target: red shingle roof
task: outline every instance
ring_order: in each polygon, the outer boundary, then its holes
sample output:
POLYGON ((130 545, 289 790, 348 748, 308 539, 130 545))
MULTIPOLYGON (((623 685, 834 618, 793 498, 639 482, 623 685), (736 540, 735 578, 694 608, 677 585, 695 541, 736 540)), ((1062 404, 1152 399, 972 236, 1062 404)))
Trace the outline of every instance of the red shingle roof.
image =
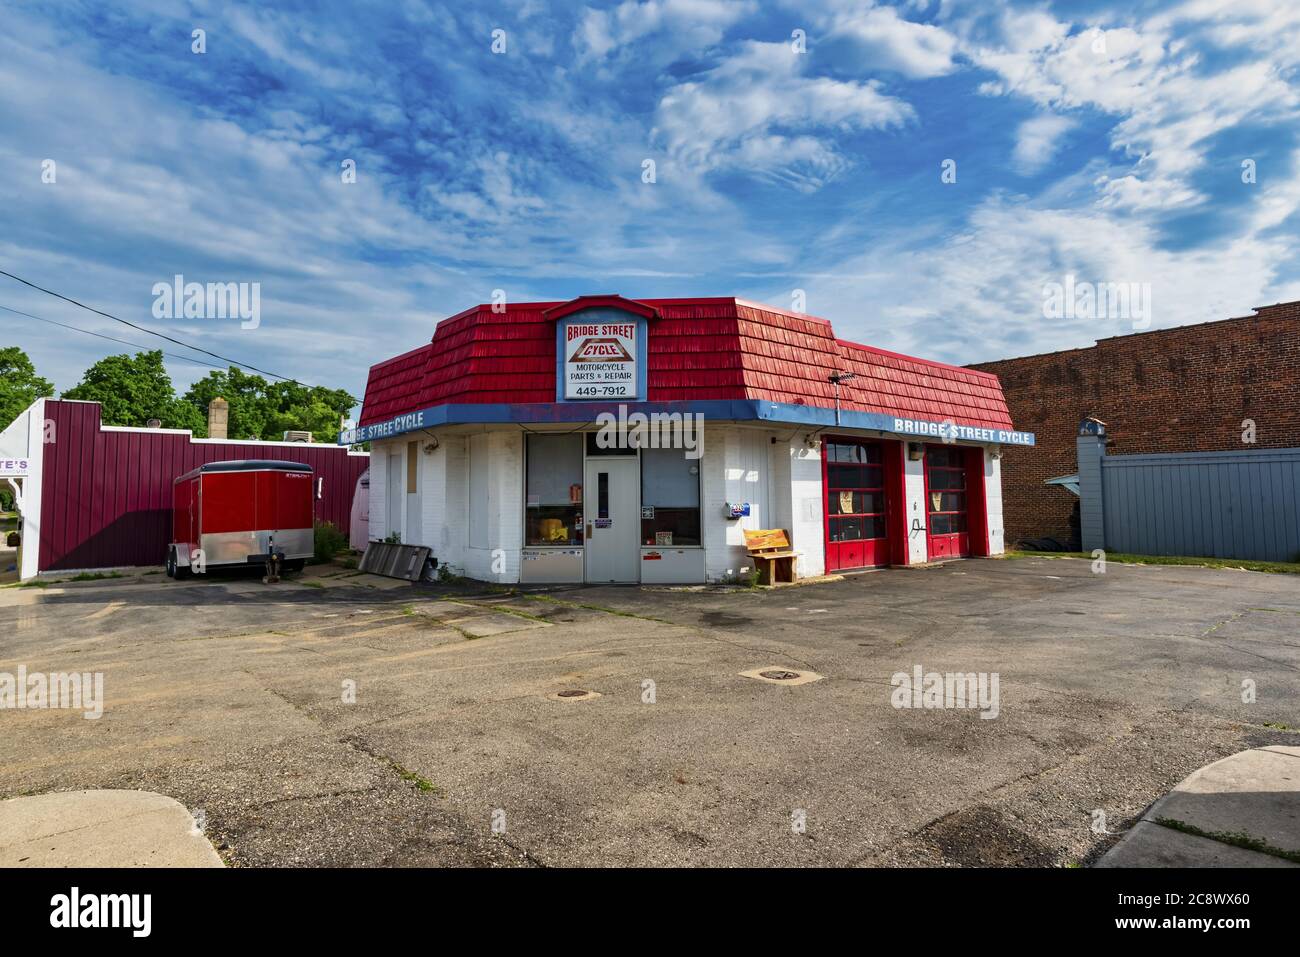
MULTIPOLYGON (((639 300, 637 311, 654 310, 648 324, 646 401, 758 400, 828 408, 834 407, 833 372, 853 372, 857 377, 840 385, 842 409, 1008 430, 1013 427, 998 378, 991 374, 902 355, 837 339, 828 321, 731 298, 639 300)), ((556 390, 555 318, 571 304, 556 302, 508 304, 500 314, 489 305, 479 305, 439 323, 430 344, 371 367, 360 424, 364 426, 417 410, 450 403, 554 403, 556 390)), ((616 297, 593 297, 591 305, 605 305, 616 297)))

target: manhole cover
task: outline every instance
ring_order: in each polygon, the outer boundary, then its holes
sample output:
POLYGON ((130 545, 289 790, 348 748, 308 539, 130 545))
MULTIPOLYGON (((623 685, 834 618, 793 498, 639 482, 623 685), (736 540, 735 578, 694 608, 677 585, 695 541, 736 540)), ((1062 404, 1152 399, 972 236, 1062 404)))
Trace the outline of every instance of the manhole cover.
POLYGON ((823 676, 809 670, 796 671, 778 666, 768 666, 740 672, 740 676, 754 679, 760 681, 787 686, 803 685, 821 680, 823 676))
POLYGON ((585 689, 579 689, 571 688, 552 693, 548 697, 554 700, 569 701, 583 701, 592 700, 601 696, 598 692, 585 689))

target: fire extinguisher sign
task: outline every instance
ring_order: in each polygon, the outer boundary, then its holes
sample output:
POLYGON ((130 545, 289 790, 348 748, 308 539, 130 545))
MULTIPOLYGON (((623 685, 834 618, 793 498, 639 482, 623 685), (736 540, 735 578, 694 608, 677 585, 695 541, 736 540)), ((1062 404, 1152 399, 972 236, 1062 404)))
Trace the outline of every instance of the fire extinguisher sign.
POLYGON ((637 323, 570 323, 565 329, 565 399, 620 399, 637 398, 637 323))

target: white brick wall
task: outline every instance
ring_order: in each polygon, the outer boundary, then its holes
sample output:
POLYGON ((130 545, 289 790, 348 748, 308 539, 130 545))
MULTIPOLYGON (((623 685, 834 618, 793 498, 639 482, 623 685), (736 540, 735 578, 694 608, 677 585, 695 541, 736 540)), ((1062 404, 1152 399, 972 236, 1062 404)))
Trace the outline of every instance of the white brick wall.
MULTIPOLYGON (((13 420, 0 434, 0 454, 7 458, 28 458, 29 468, 27 476, 17 481, 22 491, 23 499, 21 536, 24 543, 22 550, 22 567, 18 569, 20 579, 30 579, 38 573, 39 548, 41 520, 42 472, 45 435, 45 399, 37 400, 13 420)), ((8 487, 8 479, 0 479, 0 483, 8 487)))
POLYGON ((710 581, 724 580, 729 573, 739 576, 741 569, 752 565, 746 554, 743 530, 774 527, 776 516, 770 502, 770 488, 772 481, 770 446, 771 433, 728 426, 706 425, 705 451, 701 463, 704 479, 702 526, 706 551, 706 574, 710 581), (723 508, 728 503, 750 502, 750 516, 736 520, 726 519, 723 508))
POLYGON ((387 494, 388 482, 387 468, 389 452, 394 443, 374 441, 371 445, 369 503, 370 531, 369 535, 371 540, 382 540, 392 531, 387 525, 388 511, 387 494))
POLYGON ((1003 525, 1002 493, 1000 474, 1000 459, 993 456, 996 450, 987 448, 983 450, 985 495, 987 504, 987 526, 989 542, 988 550, 990 555, 999 555, 1005 552, 1003 525))
POLYGON ((772 509, 772 527, 786 529, 795 552, 799 552, 798 573, 800 577, 818 576, 825 573, 825 554, 824 501, 820 445, 817 449, 809 449, 801 433, 795 437, 773 436, 778 441, 769 442, 772 509))
POLYGON ((419 478, 421 497, 421 544, 433 548, 433 553, 441 562, 440 549, 441 529, 447 515, 446 503, 448 454, 445 439, 439 437, 438 448, 429 454, 422 455, 419 478))
POLYGON ((435 552, 441 563, 464 568, 466 549, 468 545, 469 502, 468 497, 468 464, 469 446, 468 437, 457 435, 443 437, 442 444, 445 455, 445 488, 443 510, 445 520, 441 527, 431 529, 435 552))
POLYGON ((440 448, 432 455, 424 502, 425 537, 442 565, 450 565, 471 578, 512 584, 519 580, 519 554, 523 544, 523 434, 515 430, 499 430, 471 436, 440 436, 440 448))

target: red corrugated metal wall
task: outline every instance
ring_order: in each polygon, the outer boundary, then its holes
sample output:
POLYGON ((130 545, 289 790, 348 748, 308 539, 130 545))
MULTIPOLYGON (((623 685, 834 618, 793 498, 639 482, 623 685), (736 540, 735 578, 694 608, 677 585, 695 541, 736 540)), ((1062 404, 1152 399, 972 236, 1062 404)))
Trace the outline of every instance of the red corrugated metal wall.
POLYGON ((322 498, 316 501, 316 518, 329 521, 348 534, 352 499, 358 478, 369 466, 369 457, 348 455, 346 448, 321 444, 280 446, 194 442, 185 434, 144 431, 102 431, 99 404, 50 400, 45 404, 47 420, 53 423, 53 439, 43 449, 39 555, 39 570, 50 570, 162 564, 171 538, 172 479, 204 462, 238 459, 276 459, 308 463, 324 481, 322 498))

